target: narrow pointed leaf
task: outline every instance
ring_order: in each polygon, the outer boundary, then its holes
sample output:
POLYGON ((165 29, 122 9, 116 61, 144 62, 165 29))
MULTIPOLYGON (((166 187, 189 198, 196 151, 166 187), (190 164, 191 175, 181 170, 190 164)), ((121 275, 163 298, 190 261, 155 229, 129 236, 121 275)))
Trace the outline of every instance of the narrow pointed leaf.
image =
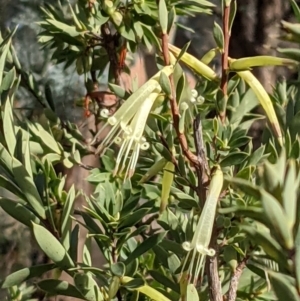
POLYGON ((159 0, 159 8, 158 6, 159 12, 158 10, 159 16, 159 20, 163 35, 167 34, 168 26, 168 12, 165 0, 159 0))
POLYGON ((35 277, 39 277, 45 273, 55 268, 55 264, 50 263, 52 264, 47 264, 39 265, 21 269, 11 274, 4 279, 1 283, 1 287, 2 289, 11 287, 16 285, 17 286, 21 285, 24 282, 35 277))
POLYGON ((23 191, 27 201, 32 207, 35 212, 43 219, 47 218, 46 217, 45 213, 45 209, 42 203, 42 201, 37 189, 33 180, 30 176, 27 171, 24 167, 17 159, 13 158, 13 172, 15 179, 16 182, 22 191, 23 191))
POLYGON ((1 90, 3 76, 4 68, 6 60, 6 58, 8 54, 11 42, 11 39, 9 39, 3 47, 2 50, 0 58, 0 88, 1 90))
POLYGON ((289 0, 291 5, 296 18, 299 23, 300 21, 300 9, 295 0, 289 0))
POLYGON ((149 250, 153 248, 153 247, 157 245, 162 241, 165 236, 167 232, 163 232, 161 233, 155 234, 145 240, 139 245, 136 248, 127 258, 125 261, 125 263, 126 265, 130 263, 133 260, 141 256, 149 250))
POLYGON ((77 290, 77 288, 66 281, 64 281, 53 279, 47 279, 39 282, 38 283, 38 287, 42 290, 52 295, 60 295, 67 296, 80 299, 84 299, 83 295, 77 290))
POLYGON ((299 296, 295 287, 291 285, 291 284, 285 275, 271 271, 268 271, 269 278, 273 288, 279 300, 299 301, 300 300, 299 296))
POLYGON ((75 266, 74 263, 68 254, 66 250, 58 240, 45 228, 41 226, 34 223, 33 224, 33 232, 37 242, 40 247, 45 254, 55 263, 60 267, 63 269, 73 268, 75 266))
POLYGON ((218 23, 214 22, 213 33, 214 38, 217 45, 219 49, 223 50, 224 48, 224 37, 222 29, 218 23))
POLYGON ((12 109, 11 102, 9 98, 7 98, 5 102, 3 114, 3 129, 4 135, 7 145, 8 150, 13 157, 14 153, 16 145, 16 134, 14 125, 12 109))
MULTIPOLYGON (((171 301, 170 299, 166 297, 161 293, 156 290, 150 286, 146 285, 144 285, 136 288, 136 290, 150 298, 151 300, 158 301, 171 301)), ((125 284, 133 280, 133 278, 125 276, 121 278, 121 283, 124 284, 125 284)))
POLYGON ((165 167, 164 170, 162 181, 161 203, 160 206, 160 213, 163 213, 167 206, 169 199, 171 188, 171 187, 173 183, 175 167, 173 163, 172 162, 168 162, 165 167))
POLYGON ((0 201, 0 207, 7 213, 18 221, 31 228, 32 226, 32 222, 37 223, 35 224, 40 224, 40 220, 39 219, 33 212, 26 208, 23 204, 19 203, 16 202, 6 198, 1 198, 0 201))
POLYGON ((64 205, 62 214, 61 219, 61 241, 63 245, 66 250, 69 250, 70 246, 70 237, 72 224, 72 220, 71 216, 73 213, 75 201, 75 189, 73 185, 72 185, 68 193, 67 199, 64 205))
POLYGON ((278 240, 282 242, 285 247, 290 250, 294 247, 294 243, 292 231, 288 226, 288 221, 285 213, 279 202, 270 194, 263 190, 261 190, 261 198, 266 217, 267 217, 269 222, 272 227, 270 230, 277 236, 278 240))

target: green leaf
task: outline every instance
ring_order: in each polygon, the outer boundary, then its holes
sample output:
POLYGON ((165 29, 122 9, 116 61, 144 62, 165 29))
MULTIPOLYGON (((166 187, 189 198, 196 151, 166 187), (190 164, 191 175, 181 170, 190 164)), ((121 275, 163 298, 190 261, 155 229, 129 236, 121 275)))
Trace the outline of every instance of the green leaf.
POLYGON ((224 248, 223 254, 224 260, 230 267, 232 271, 235 271, 237 266, 237 251, 230 245, 226 246, 224 248))
POLYGON ((64 33, 72 37, 76 37, 81 34, 76 30, 76 28, 75 27, 67 25, 67 24, 60 22, 56 20, 46 19, 47 22, 55 27, 64 33))
POLYGON ((124 286, 128 283, 132 283, 130 284, 130 288, 126 287, 127 288, 133 290, 135 289, 141 293, 149 297, 150 300, 159 301, 170 301, 170 299, 166 297, 161 293, 155 289, 150 286, 146 284, 141 286, 139 285, 142 283, 143 279, 139 280, 134 279, 130 277, 125 276, 121 278, 121 281, 124 286))
POLYGON ((263 209, 260 207, 246 206, 248 207, 239 206, 235 206, 233 207, 225 208, 221 208, 217 211, 222 214, 227 214, 234 213, 239 216, 247 216, 247 217, 260 222, 263 223, 265 223, 265 215, 263 209))
POLYGON ((2 83, 4 68, 6 60, 7 55, 8 55, 11 42, 11 38, 9 38, 6 42, 2 49, 1 49, 0 66, 0 87, 2 90, 2 83))
POLYGON ((140 22, 138 21, 133 23, 134 29, 136 35, 138 40, 141 40, 144 34, 144 32, 140 22))
POLYGON ((287 225, 291 228, 289 229, 293 230, 295 224, 297 213, 296 215, 297 209, 297 193, 299 185, 299 179, 297 182, 296 177, 296 165, 294 160, 290 160, 288 164, 288 167, 285 178, 285 182, 284 187, 282 193, 284 212, 285 211, 288 224, 287 225))
POLYGON ((29 141, 29 134, 28 132, 21 129, 20 129, 18 133, 20 133, 20 136, 22 140, 23 141, 22 145, 22 153, 23 155, 22 162, 30 177, 33 178, 32 168, 31 163, 31 153, 29 141), (25 140, 24 142, 23 139, 25 140))
POLYGON ((296 280, 298 292, 300 289, 300 225, 299 223, 295 239, 295 268, 296 280))
POLYGON ((119 290, 120 286, 120 278, 116 276, 113 276, 109 286, 109 291, 108 293, 110 300, 114 299, 114 298, 119 290))
POLYGON ((291 230, 288 226, 288 221, 285 213, 279 202, 272 195, 265 191, 261 189, 261 199, 265 214, 271 226, 270 230, 284 246, 286 249, 291 250, 294 246, 293 234, 291 230))
POLYGON ((128 264, 133 260, 141 256, 149 250, 153 248, 153 247, 157 245, 162 241, 165 236, 167 232, 163 232, 161 233, 155 234, 145 240, 139 245, 137 247, 127 258, 124 263, 127 265, 128 264))
POLYGON ((6 177, 2 175, 0 175, 0 187, 3 187, 7 190, 13 194, 17 196, 23 201, 27 200, 26 199, 26 198, 19 187, 11 180, 6 177))
POLYGON ((292 286, 290 282, 284 274, 274 272, 269 270, 268 273, 269 278, 273 288, 279 300, 299 301, 300 299, 296 289, 294 286, 292 286))
POLYGON ((176 60, 176 64, 177 63, 181 60, 182 56, 186 53, 191 43, 191 41, 188 42, 182 47, 180 52, 176 60))
POLYGON ((56 110, 53 96, 50 83, 48 82, 46 82, 44 90, 45 94, 45 97, 48 104, 52 111, 55 112, 56 110))
POLYGON ((225 93, 220 89, 219 88, 217 92, 216 99, 217 109, 219 113, 225 112, 227 104, 227 100, 229 98, 223 94, 225 93))
POLYGON ((33 180, 30 176, 27 171, 24 167, 17 159, 13 158, 13 173, 16 182, 25 195, 27 201, 31 206, 34 211, 43 219, 45 219, 46 218, 44 206, 40 196, 33 180))
POLYGON ((26 208, 23 204, 19 203, 16 202, 7 198, 1 198, 0 201, 0 205, 4 211, 14 218, 18 221, 31 228, 32 226, 32 222, 37 223, 35 224, 40 224, 40 220, 39 219, 33 212, 26 208))
POLYGON ((246 180, 238 178, 224 177, 225 180, 235 187, 241 190, 245 193, 257 199, 260 199, 261 195, 261 191, 260 191, 259 187, 258 187, 254 185, 250 182, 246 180))
POLYGON ((165 0, 159 0, 159 5, 158 9, 160 26, 161 26, 162 32, 163 35, 167 34, 168 26, 168 12, 165 0))
POLYGON ((74 297, 72 298, 84 299, 83 295, 77 290, 77 288, 66 281, 64 281, 53 279, 47 279, 39 282, 38 283, 38 287, 42 290, 52 295, 60 295, 74 297))
POLYGON ((69 250, 70 246, 70 236, 72 225, 72 218, 71 214, 73 213, 75 202, 75 189, 73 184, 69 190, 67 198, 63 208, 61 219, 61 241, 63 245, 66 250, 69 250))
POLYGON ((176 19, 176 10, 174 6, 170 9, 170 10, 168 14, 168 26, 167 33, 171 33, 170 32, 173 26, 176 19))
POLYGON ((151 277, 159 283, 167 288, 169 288, 173 291, 179 293, 180 293, 180 289, 177 283, 176 283, 160 272, 154 270, 150 270, 148 271, 151 277))
POLYGON ((124 263, 122 262, 118 262, 113 264, 112 264, 110 268, 113 275, 120 277, 123 277, 125 275, 126 271, 126 267, 124 263))
POLYGON ((12 86, 16 78, 16 72, 14 66, 5 76, 2 83, 1 88, 2 91, 6 91, 10 89, 12 86))
POLYGON ((135 278, 123 285, 126 289, 130 290, 134 290, 139 288, 145 285, 145 281, 141 278, 135 278))
POLYGON ((45 273, 55 268, 55 264, 49 263, 51 264, 44 264, 21 269, 11 274, 4 279, 1 283, 1 287, 2 289, 11 287, 16 285, 17 286, 21 285, 24 282, 32 278, 41 276, 45 273))
POLYGON ((231 123, 235 123, 239 124, 242 120, 244 116, 259 104, 258 100, 252 89, 249 89, 243 96, 241 101, 239 105, 236 109, 232 114, 230 121, 231 123))
POLYGON ((92 238, 91 236, 87 236, 87 237, 84 244, 83 249, 83 260, 82 260, 84 264, 88 266, 92 266, 91 251, 90 253, 91 247, 91 242, 92 238))
POLYGON ((80 225, 76 224, 73 229, 71 233, 70 242, 70 247, 69 252, 71 259, 75 262, 79 261, 78 260, 78 251, 79 233, 79 226, 80 225))
POLYGON ((237 9, 237 2, 238 1, 234 0, 231 3, 230 9, 229 22, 229 34, 231 35, 232 26, 236 15, 237 9))
MULTIPOLYGON (((123 30, 120 30, 121 35, 126 39, 135 43, 136 42, 134 30, 130 27, 126 25, 119 27, 123 30)), ((145 27, 144 28, 145 30, 145 27)))
POLYGON ((66 269, 75 267, 74 263, 66 251, 66 250, 62 245, 47 229, 42 226, 32 223, 33 225, 33 232, 37 242, 40 247, 45 254, 55 263, 60 267, 63 269, 66 269))
POLYGON ((266 231, 256 229, 253 227, 247 226, 243 226, 242 225, 241 230, 247 233, 256 243, 262 247, 268 256, 269 256, 277 262, 280 263, 285 263, 286 261, 286 256, 278 242, 266 231))
POLYGON ((300 9, 295 0, 290 0, 290 3, 292 7, 294 14, 298 22, 300 22, 300 9))
POLYGON ((80 291, 87 301, 94 301, 103 300, 103 296, 100 292, 97 284, 93 278, 91 273, 83 274, 79 273, 75 275, 74 280, 75 285, 78 290, 80 291))
POLYGON ((12 108, 11 103, 9 98, 7 98, 5 102, 3 113, 3 130, 8 150, 12 156, 14 155, 16 144, 16 135, 13 118, 12 108))
POLYGON ((248 166, 240 170, 239 171, 236 175, 236 177, 241 178, 246 180, 250 180, 252 175, 256 169, 255 166, 249 165, 251 166, 248 166))
POLYGON ((213 33, 214 38, 216 43, 218 47, 218 48, 223 49, 224 49, 224 37, 222 29, 216 22, 214 22, 213 33))
POLYGON ((277 48, 277 51, 287 57, 293 59, 297 61, 300 61, 300 50, 296 48, 277 48))
POLYGON ((249 154, 244 152, 235 152, 231 153, 220 162, 220 165, 221 167, 236 166, 244 162, 249 156, 249 154))
POLYGON ((150 210, 150 208, 141 208, 129 214, 127 214, 123 217, 120 218, 119 224, 118 228, 121 229, 127 227, 135 226, 138 222, 144 218, 150 210))
POLYGON ((159 82, 164 93, 168 96, 170 96, 172 94, 171 89, 170 81, 167 75, 163 72, 161 72, 159 80, 159 82))
POLYGON ((34 138, 38 141, 39 141, 45 146, 50 149, 55 153, 60 155, 62 152, 62 151, 58 145, 57 141, 56 141, 52 135, 43 128, 40 124, 36 123, 34 124, 28 121, 27 123, 29 130, 34 136, 34 138))
POLYGON ((172 155, 168 149, 162 144, 158 142, 154 143, 153 145, 159 154, 162 156, 168 161, 172 162, 172 155))
POLYGON ((6 170, 7 174, 6 176, 10 178, 12 182, 14 180, 13 171, 12 157, 4 146, 0 142, 0 158, 1 166, 6 170))
POLYGON ((260 146, 257 150, 256 150, 252 153, 250 157, 247 165, 251 165, 255 166, 258 165, 263 157, 265 150, 265 145, 260 146))
POLYGON ((121 87, 117 85, 111 83, 107 84, 109 85, 109 87, 119 98, 124 99, 126 95, 126 91, 121 87))
POLYGON ((184 74, 181 74, 183 75, 179 78, 176 88, 176 94, 177 102, 180 102, 182 99, 184 94, 184 90, 186 83, 186 78, 184 74))

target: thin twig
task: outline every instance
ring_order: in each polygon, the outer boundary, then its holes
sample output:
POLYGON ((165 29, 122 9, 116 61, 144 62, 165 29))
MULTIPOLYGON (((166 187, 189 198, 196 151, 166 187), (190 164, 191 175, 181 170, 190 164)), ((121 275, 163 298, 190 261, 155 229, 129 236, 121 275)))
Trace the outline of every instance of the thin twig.
POLYGON ((208 160, 207 162, 205 147, 203 139, 202 127, 200 115, 197 115, 194 121, 193 127, 194 133, 194 138, 197 156, 199 164, 196 168, 197 175, 198 181, 197 193, 201 202, 203 207, 206 199, 207 187, 207 186, 209 182, 209 173, 210 175, 209 169, 208 160))
POLYGON ((103 41, 103 46, 107 53, 113 72, 114 72, 115 82, 118 86, 120 83, 120 71, 118 59, 116 43, 119 38, 119 34, 113 35, 112 35, 107 23, 106 23, 101 26, 101 34, 103 41))
POLYGON ((222 287, 218 272, 218 258, 219 248, 217 242, 218 233, 217 232, 216 225, 214 225, 210 246, 212 248, 216 251, 216 254, 212 257, 207 258, 206 263, 206 271, 209 276, 208 279, 210 300, 213 301, 223 301, 222 291, 222 287))
MULTIPOLYGON (((192 165, 196 167, 196 166, 200 167, 200 163, 198 160, 197 156, 191 152, 188 146, 187 138, 186 137, 184 133, 179 130, 179 124, 180 118, 179 107, 176 100, 176 93, 173 74, 169 76, 171 88, 171 94, 169 97, 173 119, 173 125, 177 135, 181 147, 184 155, 185 155, 192 165)), ((162 49, 164 61, 166 66, 170 65, 170 59, 168 47, 169 38, 168 34, 163 34, 162 37, 162 49)))
MULTIPOLYGON (((222 63, 222 75, 220 88, 224 94, 225 102, 227 102, 228 86, 228 66, 229 44, 230 37, 229 26, 230 6, 226 6, 225 2, 224 4, 223 23, 224 46, 224 49, 223 49, 221 61, 222 63)), ((222 123, 224 123, 226 119, 226 104, 225 106, 221 108, 220 117, 222 123)))
POLYGON ((233 274, 231 278, 230 283, 229 289, 227 297, 227 301, 235 301, 236 299, 238 286, 239 280, 242 274, 243 270, 246 266, 247 260, 248 262, 248 257, 245 257, 238 265, 233 274))

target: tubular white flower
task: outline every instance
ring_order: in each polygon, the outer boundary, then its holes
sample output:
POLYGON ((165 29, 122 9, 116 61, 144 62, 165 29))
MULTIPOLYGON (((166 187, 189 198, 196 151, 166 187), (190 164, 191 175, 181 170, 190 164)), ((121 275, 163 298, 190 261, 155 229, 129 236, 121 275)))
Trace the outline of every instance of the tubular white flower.
POLYGON ((161 72, 163 72, 168 76, 172 73, 174 68, 170 65, 165 67, 138 89, 127 99, 114 115, 108 118, 106 123, 95 136, 91 144, 94 144, 103 131, 108 127, 112 127, 110 131, 96 150, 96 154, 100 153, 110 146, 113 142, 120 145, 120 150, 116 162, 116 167, 114 171, 114 175, 125 170, 125 177, 131 177, 135 169, 140 149, 145 150, 149 147, 149 143, 142 137, 147 119, 153 105, 161 90, 159 79, 161 72), (132 153, 127 168, 126 167, 126 162, 132 150, 132 153))
POLYGON ((187 274, 190 282, 193 282, 195 286, 198 280, 200 272, 204 272, 203 266, 206 256, 215 256, 215 249, 209 249, 209 245, 211 238, 215 216, 216 209, 219 197, 223 184, 223 173, 218 165, 217 169, 213 175, 209 188, 208 195, 199 220, 192 240, 191 242, 184 242, 182 246, 184 250, 189 251, 184 261, 181 273, 184 271, 187 264, 188 258, 192 255, 188 269, 187 274), (195 271, 193 275, 193 270, 195 271))
MULTIPOLYGON (((149 148, 149 143, 147 143, 145 138, 142 136, 143 134, 147 119, 152 107, 155 100, 158 96, 162 89, 159 87, 147 97, 141 105, 133 118, 130 123, 123 128, 123 133, 117 138, 122 138, 122 144, 120 148, 116 162, 116 166, 114 171, 114 175, 115 174, 123 172, 126 166, 126 162, 130 152, 132 150, 131 156, 125 173, 125 178, 130 177, 133 175, 138 158, 140 150, 145 150, 149 148)), ((121 126, 122 129, 122 123, 121 126)))

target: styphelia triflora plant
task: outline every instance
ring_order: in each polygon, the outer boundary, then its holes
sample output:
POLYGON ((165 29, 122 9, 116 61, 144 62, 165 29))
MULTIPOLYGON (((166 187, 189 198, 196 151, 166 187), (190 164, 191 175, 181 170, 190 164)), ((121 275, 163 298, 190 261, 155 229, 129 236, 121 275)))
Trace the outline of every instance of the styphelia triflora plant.
MULTIPOLYGON (((7 213, 28 227, 49 262, 16 271, 1 280, 1 288, 9 288, 9 300, 33 300, 34 289, 21 283, 36 277, 35 287, 43 297, 62 295, 89 301, 152 300, 159 301, 280 300, 299 301, 300 281, 299 265, 300 261, 299 190, 299 160, 300 156, 299 127, 300 94, 298 85, 281 80, 269 95, 250 70, 256 66, 277 65, 298 68, 295 61, 278 57, 262 56, 235 59, 229 57, 228 47, 237 4, 236 0, 222 0, 222 27, 215 22, 212 31, 216 45, 199 59, 189 53, 188 44, 181 49, 169 43, 170 30, 180 21, 177 16, 212 12, 213 4, 206 0, 184 1, 167 0, 153 1, 75 1, 42 8, 43 12, 39 42, 53 52, 51 62, 74 66, 89 88, 85 100, 91 97, 95 106, 91 111, 96 122, 105 119, 105 124, 94 136, 91 143, 87 143, 75 125, 56 117, 55 104, 47 85, 43 114, 38 120, 16 119, 13 110, 13 98, 20 82, 40 99, 43 94, 33 76, 23 71, 11 41, 14 31, 0 41, 1 127, 0 186, 11 193, 1 195, 0 206, 7 213), (121 72, 128 70, 126 57, 134 56, 141 45, 151 50, 156 47, 156 74, 140 86, 133 80, 132 91, 125 91, 121 83, 121 72), (82 157, 93 154, 100 159, 100 167, 91 169, 88 181, 96 187, 93 194, 82 193, 86 201, 86 206, 75 206, 76 188, 66 189, 67 176, 59 174, 58 163, 70 168, 75 164, 87 169, 92 167, 82 163, 82 157), (250 127, 258 119, 267 119, 260 147, 253 149, 250 127), (112 114, 101 97, 106 94, 119 96, 123 104, 112 114), (80 226, 87 230, 83 250, 78 249, 80 226), (186 72, 181 63, 195 75, 196 83, 194 87, 189 86, 186 72), (215 57, 221 61, 221 75, 211 66, 215 57), (108 68, 108 77, 102 83, 111 91, 97 91, 108 68), (261 105, 266 116, 252 112, 257 105, 261 105), (60 278, 63 271, 71 277, 70 282, 60 278), (101 256, 102 267, 90 254, 101 256)), ((297 40, 297 25, 282 23, 290 39, 297 40)), ((300 11, 295 1, 289 0, 298 18, 300 11)))

